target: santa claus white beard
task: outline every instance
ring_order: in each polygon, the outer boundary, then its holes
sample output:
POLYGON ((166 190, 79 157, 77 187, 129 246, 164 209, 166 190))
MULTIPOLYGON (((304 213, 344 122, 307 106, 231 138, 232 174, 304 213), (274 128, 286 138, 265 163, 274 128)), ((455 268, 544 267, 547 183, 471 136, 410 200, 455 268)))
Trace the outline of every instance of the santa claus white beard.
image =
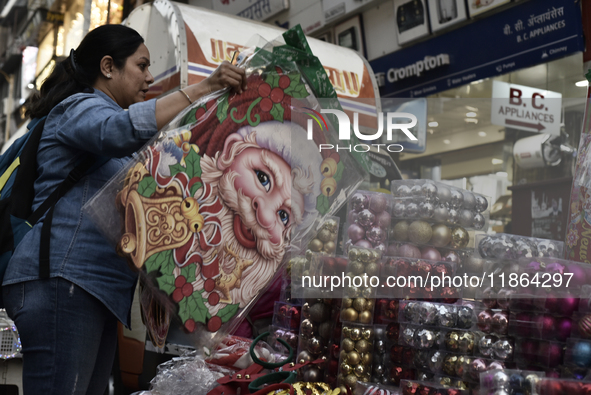
MULTIPOLYGON (((221 261, 221 270, 226 273, 231 273, 237 262, 223 250, 227 247, 243 260, 251 260, 255 262, 242 272, 240 287, 232 289, 230 293, 233 304, 239 303, 240 308, 246 307, 263 287, 265 287, 275 274, 285 252, 285 241, 278 245, 271 243, 269 233, 256 222, 256 214, 253 209, 251 199, 243 195, 241 191, 235 191, 233 179, 237 176, 231 172, 224 174, 213 165, 213 159, 205 156, 201 159, 202 173, 202 180, 214 187, 211 201, 217 196, 224 196, 221 200, 223 208, 217 218, 221 221, 222 233, 222 244, 216 248, 221 261), (238 242, 234 233, 234 214, 239 214, 246 228, 250 229, 257 241, 257 249, 248 249, 238 242)), ((203 289, 204 280, 201 276, 201 267, 197 265, 196 274, 197 280, 193 283, 195 291, 203 289)), ((210 306, 207 302, 208 293, 204 293, 204 297, 210 313, 213 316, 227 304, 220 303, 215 306, 210 306)), ((202 233, 202 237, 210 236, 213 231, 206 226, 202 233)), ((284 241, 289 234, 286 229, 284 236, 284 241)), ((220 294, 220 299, 224 296, 220 294)))

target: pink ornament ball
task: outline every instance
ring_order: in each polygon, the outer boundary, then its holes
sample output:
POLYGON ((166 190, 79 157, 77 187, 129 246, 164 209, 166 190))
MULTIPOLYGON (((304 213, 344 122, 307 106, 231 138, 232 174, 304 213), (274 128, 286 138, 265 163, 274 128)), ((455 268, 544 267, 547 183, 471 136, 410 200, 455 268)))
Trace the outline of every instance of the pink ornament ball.
POLYGON ((349 237, 353 243, 355 243, 365 237, 365 230, 360 226, 354 223, 349 226, 347 231, 349 237))
POLYGON ((432 247, 426 247, 422 249, 421 254, 421 258, 423 259, 435 261, 439 261, 441 260, 441 256, 438 250, 432 247))
POLYGON ((348 214, 348 223, 352 223, 351 224, 356 222, 358 218, 358 212, 354 210, 350 210, 348 214))
POLYGON ((370 198, 369 205, 369 209, 375 213, 375 214, 379 214, 381 213, 386 209, 387 205, 387 198, 385 194, 381 193, 376 193, 378 194, 373 194, 370 198))
POLYGON ((563 295, 558 300, 558 310, 562 315, 567 316, 571 316, 578 308, 579 300, 580 299, 569 295, 563 295))
POLYGON ((553 368, 561 364, 563 357, 563 347, 561 343, 542 342, 540 346, 540 362, 548 367, 553 368))
POLYGON ((551 339, 555 335, 556 329, 556 321, 554 317, 550 315, 540 315, 535 318, 537 328, 541 337, 547 339, 551 339))
POLYGON ((390 244, 387 249, 387 251, 386 255, 389 256, 398 256, 398 248, 396 244, 390 244))
POLYGON ((572 273, 572 277, 569 284, 569 288, 576 287, 576 288, 580 287, 586 283, 586 278, 587 278, 585 270, 580 266, 576 264, 568 265, 564 271, 564 274, 572 273))
POLYGON ((545 304, 544 305, 547 310, 551 312, 558 312, 559 306, 559 300, 556 296, 556 295, 552 293, 548 293, 545 300, 545 304))
POLYGON ((371 243, 369 241, 362 239, 354 243, 354 245, 362 248, 366 248, 370 249, 373 247, 371 243))
POLYGON ((522 339, 521 343, 520 352, 524 359, 534 359, 537 357, 538 353, 538 349, 539 345, 537 341, 528 339, 522 339))
POLYGON ((376 225, 383 229, 387 229, 390 227, 391 221, 391 217, 388 211, 384 211, 377 215, 376 220, 376 225))
POLYGON ((400 246, 399 245, 398 252, 399 256, 403 257, 412 258, 418 259, 421 258, 421 253, 419 249, 419 248, 410 244, 404 244, 400 246))
POLYGON ((564 317, 563 318, 559 318, 557 321, 556 327, 557 329, 556 334, 556 338, 561 341, 566 341, 566 339, 570 337, 573 325, 571 319, 564 317))

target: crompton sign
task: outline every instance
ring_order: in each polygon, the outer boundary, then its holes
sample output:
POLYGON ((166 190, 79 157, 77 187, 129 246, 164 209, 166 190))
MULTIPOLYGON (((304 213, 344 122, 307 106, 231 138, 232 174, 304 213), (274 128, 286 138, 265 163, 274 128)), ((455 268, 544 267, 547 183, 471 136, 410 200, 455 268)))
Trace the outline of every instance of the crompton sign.
POLYGON ((555 92, 519 85, 511 84, 499 81, 493 81, 493 86, 491 116, 491 123, 502 126, 533 132, 547 133, 559 136, 560 132, 562 101, 562 94, 555 92))
POLYGON ((373 72, 385 83, 380 88, 381 98, 391 98, 424 97, 466 84, 470 82, 503 74, 560 58, 584 49, 581 9, 581 1, 532 0, 520 2, 508 9, 470 23, 464 26, 413 45, 407 46, 395 52, 370 61, 373 72))
POLYGON ((401 68, 390 68, 387 73, 386 77, 390 83, 414 76, 419 77, 424 71, 428 71, 442 66, 450 64, 449 55, 447 54, 439 54, 435 56, 426 56, 421 60, 401 68))

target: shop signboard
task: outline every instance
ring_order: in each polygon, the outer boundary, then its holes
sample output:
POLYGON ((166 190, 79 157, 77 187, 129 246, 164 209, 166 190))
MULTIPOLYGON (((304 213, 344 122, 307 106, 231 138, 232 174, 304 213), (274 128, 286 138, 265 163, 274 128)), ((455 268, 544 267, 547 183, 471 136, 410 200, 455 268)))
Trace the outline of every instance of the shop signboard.
POLYGON ((561 113, 562 105, 562 93, 544 90, 521 85, 511 84, 500 81, 493 81, 491 116, 491 123, 497 125, 522 130, 556 135, 560 134, 561 113))
POLYGON ((255 0, 241 1, 219 0, 213 0, 213 9, 220 12, 258 21, 263 21, 279 13, 284 10, 289 8, 289 0, 255 0))
POLYGON ((373 0, 322 0, 322 8, 324 11, 324 17, 325 23, 336 21, 338 19, 340 19, 346 15, 350 14, 362 6, 372 1, 373 0))
POLYGON ((554 0, 534 0, 520 3, 510 8, 457 29, 374 60, 370 63, 376 75, 383 76, 385 84, 380 91, 382 97, 422 97, 464 85, 470 82, 503 74, 560 58, 584 49, 582 21, 580 3, 572 1, 558 2, 554 0))

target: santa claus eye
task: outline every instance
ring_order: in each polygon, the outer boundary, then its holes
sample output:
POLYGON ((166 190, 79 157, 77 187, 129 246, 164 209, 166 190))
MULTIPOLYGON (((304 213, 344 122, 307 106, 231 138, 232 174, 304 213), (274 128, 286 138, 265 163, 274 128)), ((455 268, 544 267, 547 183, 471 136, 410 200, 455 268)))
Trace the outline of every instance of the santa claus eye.
POLYGON ((265 173, 261 171, 257 170, 255 172, 259 181, 263 186, 267 192, 270 190, 271 184, 269 176, 265 173))
POLYGON ((279 210, 278 213, 279 217, 284 225, 285 226, 287 226, 289 221, 289 214, 284 210, 279 210))

